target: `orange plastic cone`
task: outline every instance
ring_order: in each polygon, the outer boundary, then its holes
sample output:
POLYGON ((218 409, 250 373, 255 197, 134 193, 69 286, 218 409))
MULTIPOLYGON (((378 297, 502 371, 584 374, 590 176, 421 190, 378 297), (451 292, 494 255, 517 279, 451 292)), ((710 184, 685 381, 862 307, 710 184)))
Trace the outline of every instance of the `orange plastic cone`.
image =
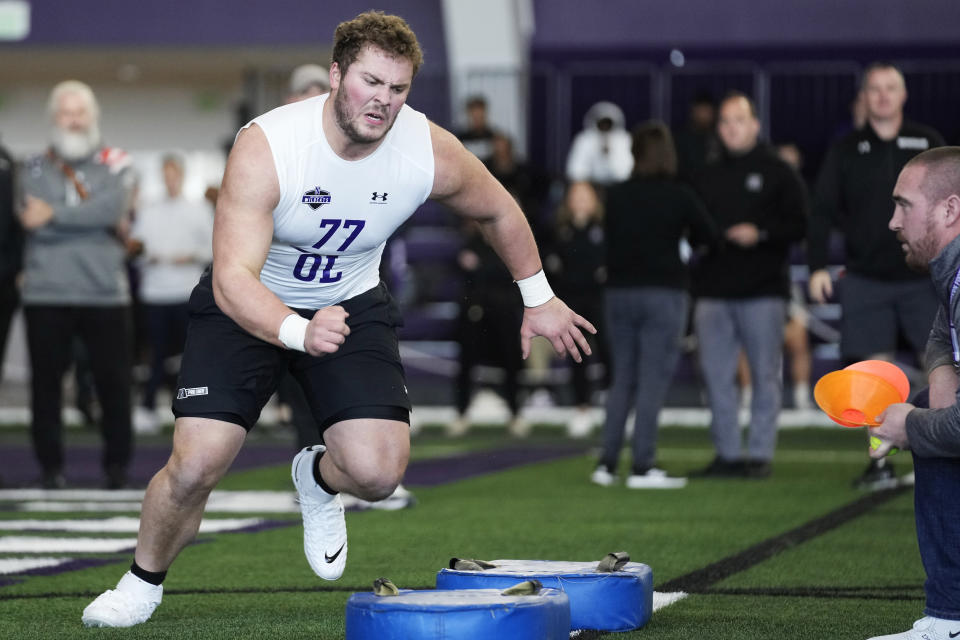
POLYGON ((909 396, 910 386, 909 381, 905 373, 896 365, 890 362, 879 360, 866 360, 852 364, 844 369, 854 370, 878 376, 885 380, 896 388, 900 396, 900 402, 905 402, 909 396))
POLYGON ((848 368, 826 374, 817 383, 814 389, 814 398, 819 407, 835 422, 848 427, 875 426, 880 423, 875 419, 891 404, 904 401, 900 391, 892 384, 880 376, 848 368))

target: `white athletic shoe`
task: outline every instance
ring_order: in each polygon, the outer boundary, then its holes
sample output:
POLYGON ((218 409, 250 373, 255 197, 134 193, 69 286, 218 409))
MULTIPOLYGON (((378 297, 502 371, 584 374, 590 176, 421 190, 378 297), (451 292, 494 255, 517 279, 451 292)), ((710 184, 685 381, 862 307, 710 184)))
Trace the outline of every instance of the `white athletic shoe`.
POLYGON ((107 590, 84 609, 81 622, 87 627, 130 627, 147 621, 161 601, 163 589, 162 585, 153 585, 142 580, 128 571, 118 583, 116 589, 107 590))
POLYGON ((574 438, 584 438, 588 437, 593 429, 593 420, 590 411, 585 409, 577 409, 567 424, 567 436, 574 438))
POLYGON ((947 640, 960 636, 960 621, 943 619, 927 616, 915 622, 912 629, 901 633, 874 637, 868 640, 947 640))
POLYGON ((812 409, 813 407, 810 397, 810 386, 806 383, 794 383, 793 390, 793 394, 794 408, 800 410, 805 410, 812 409))
POLYGON ((292 464, 292 478, 297 491, 303 519, 304 535, 304 549, 309 565, 318 576, 326 580, 337 580, 344 571, 347 554, 347 534, 342 500, 339 494, 332 496, 323 490, 315 480, 313 474, 313 465, 316 454, 326 451, 323 445, 314 445, 303 449, 295 457, 292 464))
POLYGON ((137 406, 134 410, 132 418, 132 425, 134 433, 140 435, 157 435, 162 429, 162 423, 160 418, 156 411, 142 406, 137 406))
POLYGON ((606 487, 611 486, 615 481, 615 477, 605 466, 600 465, 592 472, 590 480, 595 484, 606 487))
POLYGON ((633 474, 628 477, 625 483, 626 487, 632 489, 667 489, 682 488, 686 486, 687 482, 687 477, 671 477, 667 475, 666 471, 658 468, 650 468, 645 474, 633 474))
POLYGON ((408 490, 400 484, 396 488, 392 494, 386 498, 382 500, 370 503, 370 507, 374 509, 391 511, 400 510, 414 506, 416 503, 416 499, 413 493, 408 490))
POLYGON ((448 437, 460 437, 466 434, 470 428, 470 424, 465 416, 458 416, 457 418, 446 425, 445 432, 448 437))
POLYGON ((525 438, 529 436, 532 430, 533 425, 523 418, 516 415, 508 424, 507 427, 508 432, 512 437, 519 438, 525 438))

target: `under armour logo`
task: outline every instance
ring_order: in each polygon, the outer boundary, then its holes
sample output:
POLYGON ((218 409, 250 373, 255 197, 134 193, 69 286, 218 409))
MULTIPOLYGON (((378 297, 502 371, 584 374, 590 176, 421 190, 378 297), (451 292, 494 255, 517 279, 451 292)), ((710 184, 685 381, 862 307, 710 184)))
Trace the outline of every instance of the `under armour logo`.
POLYGON ((375 201, 379 200, 383 202, 386 202, 388 194, 387 191, 381 194, 378 192, 372 192, 372 200, 375 201))
POLYGON ((858 153, 862 155, 865 154, 870 153, 871 149, 870 141, 864 140, 858 143, 857 147, 858 153))

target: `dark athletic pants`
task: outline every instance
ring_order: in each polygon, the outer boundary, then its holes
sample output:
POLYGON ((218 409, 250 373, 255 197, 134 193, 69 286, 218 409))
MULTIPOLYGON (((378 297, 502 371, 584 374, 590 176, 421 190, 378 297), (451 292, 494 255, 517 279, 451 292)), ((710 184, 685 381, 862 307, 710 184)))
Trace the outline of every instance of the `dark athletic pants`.
POLYGON ((62 306, 24 305, 32 374, 31 388, 32 434, 35 454, 45 474, 60 472, 64 465, 61 410, 63 377, 72 360, 71 344, 74 337, 79 337, 86 347, 102 414, 101 424, 104 446, 102 461, 104 469, 124 470, 129 463, 132 449, 131 420, 131 322, 128 306, 62 306))

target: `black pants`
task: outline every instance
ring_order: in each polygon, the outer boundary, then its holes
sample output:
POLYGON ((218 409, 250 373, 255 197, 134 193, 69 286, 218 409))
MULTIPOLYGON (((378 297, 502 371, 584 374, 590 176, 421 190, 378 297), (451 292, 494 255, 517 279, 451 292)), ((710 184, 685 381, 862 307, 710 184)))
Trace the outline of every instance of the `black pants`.
POLYGON ((518 394, 519 390, 518 375, 523 366, 519 335, 522 319, 521 312, 522 308, 518 290, 514 287, 503 292, 493 289, 467 296, 462 302, 459 322, 460 368, 457 380, 456 402, 458 411, 461 415, 467 410, 473 387, 471 374, 473 367, 483 363, 501 367, 505 375, 502 394, 513 416, 518 415, 519 407, 518 394))
POLYGON ((189 318, 189 305, 185 302, 179 304, 146 304, 145 308, 151 355, 151 369, 150 376, 144 390, 142 405, 151 410, 155 408, 155 396, 160 387, 168 381, 172 381, 176 378, 168 375, 165 368, 165 361, 168 356, 182 354, 189 318))
POLYGON ((0 278, 0 378, 2 378, 2 372, 8 335, 12 317, 19 303, 19 294, 13 277, 7 278, 0 278))
POLYGON ((124 470, 128 466, 132 451, 131 416, 131 323, 128 306, 94 307, 24 305, 32 374, 31 390, 32 434, 35 454, 45 474, 62 471, 64 459, 61 418, 63 377, 72 359, 71 343, 75 336, 86 346, 97 395, 102 409, 102 433, 104 440, 103 466, 105 470, 124 470))
MULTIPOLYGON (((586 331, 582 331, 591 346, 592 356, 584 356, 582 363, 577 363, 571 358, 567 358, 571 372, 571 383, 575 403, 580 406, 589 405, 594 385, 588 377, 587 371, 588 365, 604 364, 605 370, 604 377, 596 382, 597 387, 606 389, 609 373, 606 368, 609 361, 607 350, 607 336, 602 333, 595 336, 586 331)), ((588 319, 601 333, 605 325, 603 297, 599 288, 595 292, 581 293, 570 291, 560 296, 568 306, 580 315, 588 319)))

